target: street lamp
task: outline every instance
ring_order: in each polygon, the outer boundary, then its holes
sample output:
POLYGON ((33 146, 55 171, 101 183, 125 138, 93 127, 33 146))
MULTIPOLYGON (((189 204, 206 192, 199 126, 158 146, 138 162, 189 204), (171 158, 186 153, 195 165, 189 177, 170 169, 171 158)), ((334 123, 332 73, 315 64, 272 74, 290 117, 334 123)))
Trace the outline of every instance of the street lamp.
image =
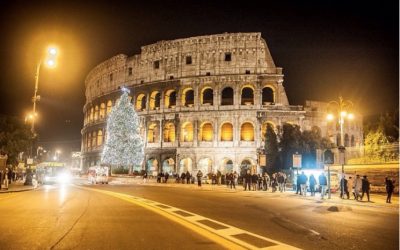
MULTIPOLYGON (((333 121, 336 117, 340 127, 340 145, 338 145, 339 153, 339 160, 342 166, 342 178, 344 178, 344 162, 345 164, 344 155, 345 151, 344 138, 344 123, 346 119, 350 120, 354 119, 354 114, 350 113, 350 112, 354 106, 352 102, 348 100, 344 100, 340 95, 339 97, 339 101, 332 101, 328 103, 328 111, 332 110, 335 111, 336 116, 332 113, 328 113, 326 117, 328 121, 333 121)), ((344 182, 342 185, 342 194, 344 197, 344 182)), ((330 182, 330 176, 329 178, 329 184, 330 182)), ((330 189, 329 187, 329 191, 330 193, 330 189)))
POLYGON ((338 146, 344 147, 344 131, 343 133, 344 127, 344 123, 346 119, 350 120, 354 119, 354 114, 350 113, 349 113, 352 109, 354 105, 351 101, 347 100, 343 100, 343 99, 340 95, 338 103, 337 101, 333 101, 329 102, 328 107, 328 112, 330 108, 331 109, 336 113, 337 117, 334 116, 336 115, 332 113, 328 113, 327 117, 326 117, 328 121, 332 121, 336 118, 338 118, 338 122, 340 126, 340 145, 338 146))
POLYGON ((59 160, 59 156, 61 153, 61 151, 59 150, 55 150, 55 153, 53 159, 54 161, 58 161, 59 160))
POLYGON ((31 130, 34 136, 35 136, 35 119, 37 115, 36 112, 36 101, 40 101, 40 97, 41 96, 37 95, 38 90, 39 78, 39 74, 42 63, 44 62, 46 66, 50 68, 54 68, 56 65, 56 57, 58 53, 57 49, 53 47, 49 47, 47 51, 46 57, 40 59, 38 63, 36 68, 35 81, 34 95, 32 100, 33 102, 33 109, 32 114, 29 115, 29 119, 32 121, 31 124, 31 130))

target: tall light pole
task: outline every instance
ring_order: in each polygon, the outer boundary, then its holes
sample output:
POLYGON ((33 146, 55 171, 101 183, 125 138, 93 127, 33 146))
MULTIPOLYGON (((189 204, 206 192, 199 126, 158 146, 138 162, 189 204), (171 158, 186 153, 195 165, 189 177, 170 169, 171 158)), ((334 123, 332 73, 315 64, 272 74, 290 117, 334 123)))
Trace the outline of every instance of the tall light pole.
POLYGON ((35 83, 34 94, 32 101, 33 101, 33 107, 32 114, 29 116, 33 117, 30 119, 32 120, 31 125, 31 130, 34 136, 35 136, 35 120, 37 116, 36 111, 36 101, 40 101, 40 97, 41 96, 37 95, 39 83, 39 74, 41 66, 44 60, 46 66, 50 68, 54 68, 56 65, 56 63, 57 49, 53 47, 49 47, 47 51, 46 57, 40 59, 36 67, 35 79, 35 83))
POLYGON ((344 100, 340 95, 339 97, 339 101, 333 101, 329 102, 328 107, 328 112, 331 111, 336 111, 334 115, 334 113, 328 113, 327 118, 328 122, 336 119, 337 117, 340 127, 340 145, 337 146, 345 147, 344 146, 344 125, 345 119, 349 119, 350 120, 354 119, 354 114, 350 113, 354 106, 352 102, 348 100, 344 100))
MULTIPOLYGON (((331 111, 336 111, 333 113, 328 113, 327 118, 328 121, 337 120, 340 126, 340 145, 338 145, 339 153, 339 159, 342 166, 342 178, 344 178, 344 155, 345 151, 344 134, 344 123, 346 119, 350 120, 354 119, 354 114, 350 113, 353 108, 353 103, 349 100, 344 100, 340 95, 339 97, 339 101, 333 101, 329 102, 328 107, 328 112, 331 111)), ((343 179, 342 190, 342 198, 344 195, 344 181, 343 179)), ((339 181, 342 182, 342 180, 339 181)))

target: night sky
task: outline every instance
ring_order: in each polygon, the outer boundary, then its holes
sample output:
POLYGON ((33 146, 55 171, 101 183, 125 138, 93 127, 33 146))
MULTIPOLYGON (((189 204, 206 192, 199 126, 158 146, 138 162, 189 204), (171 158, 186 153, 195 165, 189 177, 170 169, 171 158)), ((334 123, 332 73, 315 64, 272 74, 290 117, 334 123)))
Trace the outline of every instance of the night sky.
POLYGON ((335 101, 340 94, 354 102, 358 111, 365 116, 398 110, 399 78, 398 1, 365 2, 361 1, 265 1, 260 2, 244 1, 237 3, 230 1, 164 1, 144 1, 140 3, 89 1, 82 3, 78 1, 65 1, 61 3, 54 1, 2 1, 0 18, 1 40, 0 54, 1 114, 23 117, 32 109, 31 99, 34 87, 34 73, 37 62, 48 44, 57 44, 61 52, 56 69, 42 68, 40 72, 39 93, 42 99, 38 105, 39 120, 37 126, 41 143, 50 148, 59 147, 69 150, 72 146, 76 150, 80 150, 80 131, 83 125, 84 81, 87 74, 93 67, 116 54, 123 53, 130 56, 139 53, 141 46, 164 40, 228 32, 261 32, 268 45, 276 65, 283 68, 285 76, 284 84, 290 104, 304 104, 305 100, 335 101))

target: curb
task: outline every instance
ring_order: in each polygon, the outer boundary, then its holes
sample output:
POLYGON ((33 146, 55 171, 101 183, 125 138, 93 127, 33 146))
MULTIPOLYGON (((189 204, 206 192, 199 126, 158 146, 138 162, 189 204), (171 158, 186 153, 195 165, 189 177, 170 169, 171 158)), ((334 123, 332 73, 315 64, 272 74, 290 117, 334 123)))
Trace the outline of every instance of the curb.
POLYGON ((36 190, 39 187, 37 186, 35 187, 29 188, 29 189, 13 190, 0 190, 0 195, 4 193, 4 194, 9 193, 14 193, 23 192, 36 190))

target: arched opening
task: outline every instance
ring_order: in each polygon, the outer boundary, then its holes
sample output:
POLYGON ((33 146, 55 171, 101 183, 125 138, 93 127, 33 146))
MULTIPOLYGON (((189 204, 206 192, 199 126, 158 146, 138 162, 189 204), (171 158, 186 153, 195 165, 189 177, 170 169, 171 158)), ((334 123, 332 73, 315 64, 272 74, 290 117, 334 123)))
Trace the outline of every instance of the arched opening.
POLYGON ((174 142, 175 140, 175 125, 171 122, 169 123, 167 123, 164 127, 164 142, 174 142))
POLYGON ((234 105, 234 92, 232 88, 231 87, 227 87, 223 89, 221 93, 221 105, 234 105))
POLYGON ((158 128, 157 123, 151 123, 148 127, 147 135, 147 139, 148 143, 154 143, 158 142, 158 128))
POLYGON ((241 124, 241 141, 254 141, 254 127, 252 123, 248 122, 241 124))
POLYGON ((251 173, 252 164, 250 160, 246 159, 245 159, 241 162, 240 169, 240 174, 241 176, 245 175, 249 170, 251 173))
POLYGON ((212 166, 212 160, 209 158, 205 158, 201 159, 198 163, 197 170, 201 170, 203 174, 204 175, 212 172, 213 171, 212 166))
POLYGON ((95 107, 94 117, 94 121, 97 121, 99 116, 99 107, 97 104, 95 107))
POLYGON ((92 133, 92 144, 91 142, 92 146, 92 147, 96 147, 97 145, 97 138, 96 133, 94 130, 92 133))
POLYGON ((233 125, 230 123, 224 123, 221 127, 221 136, 220 140, 223 141, 233 141, 233 125))
POLYGON ((262 104, 265 105, 270 104, 275 102, 274 97, 274 92, 272 88, 270 87, 264 87, 262 90, 262 104))
POLYGON ((100 119, 104 119, 105 117, 106 108, 105 103, 101 103, 100 107, 100 111, 99 115, 100 119))
POLYGON ((254 92, 252 88, 248 87, 244 87, 242 90, 241 95, 241 105, 254 105, 254 92))
POLYGON ((226 174, 231 173, 233 170, 233 161, 230 159, 227 159, 223 160, 223 161, 220 169, 221 173, 226 174))
POLYGON ((151 158, 147 160, 146 167, 146 172, 147 172, 154 175, 158 172, 159 166, 158 160, 153 158, 151 158))
POLYGON ((345 147, 349 147, 350 146, 349 143, 350 142, 349 139, 349 135, 347 134, 345 134, 344 141, 344 145, 345 147))
POLYGON ((112 101, 110 100, 108 100, 107 105, 106 112, 107 116, 111 111, 112 107, 112 101))
POLYGON ((213 105, 213 89, 209 87, 205 88, 202 91, 201 99, 201 103, 204 105, 213 105))
POLYGON ((136 103, 136 110, 141 111, 147 110, 146 109, 146 96, 143 94, 141 94, 137 96, 136 103))
POLYGON ((150 96, 150 110, 158 110, 160 108, 160 104, 161 94, 157 91, 153 91, 150 96))
POLYGON ((192 159, 188 157, 180 160, 179 170, 179 174, 183 173, 183 172, 187 173, 185 172, 189 171, 189 173, 192 173, 192 159))
POLYGON ((167 108, 174 108, 176 105, 176 91, 174 90, 169 90, 165 92, 165 96, 164 101, 166 109, 167 108))
POLYGON ((355 145, 355 138, 353 134, 351 137, 351 147, 354 147, 355 145))
POLYGON ((103 143, 103 132, 102 130, 98 130, 97 137, 97 146, 101 146, 103 143))
POLYGON ((90 149, 92 144, 91 143, 91 134, 90 131, 87 135, 87 148, 90 149))
POLYGON ((193 126, 191 122, 187 122, 183 124, 181 130, 181 141, 184 142, 192 142, 193 140, 193 126))
POLYGON ((200 141, 209 141, 207 142, 213 141, 213 127, 211 123, 207 122, 202 125, 200 131, 200 141))
POLYGON ((162 169, 161 171, 165 173, 171 173, 175 172, 175 162, 173 158, 169 158, 164 160, 162 165, 162 169))
POLYGON ((193 107, 194 103, 194 90, 190 88, 183 90, 182 99, 182 105, 188 107, 193 107))
POLYGON ((90 122, 93 122, 94 116, 94 110, 93 106, 90 110, 90 122))

